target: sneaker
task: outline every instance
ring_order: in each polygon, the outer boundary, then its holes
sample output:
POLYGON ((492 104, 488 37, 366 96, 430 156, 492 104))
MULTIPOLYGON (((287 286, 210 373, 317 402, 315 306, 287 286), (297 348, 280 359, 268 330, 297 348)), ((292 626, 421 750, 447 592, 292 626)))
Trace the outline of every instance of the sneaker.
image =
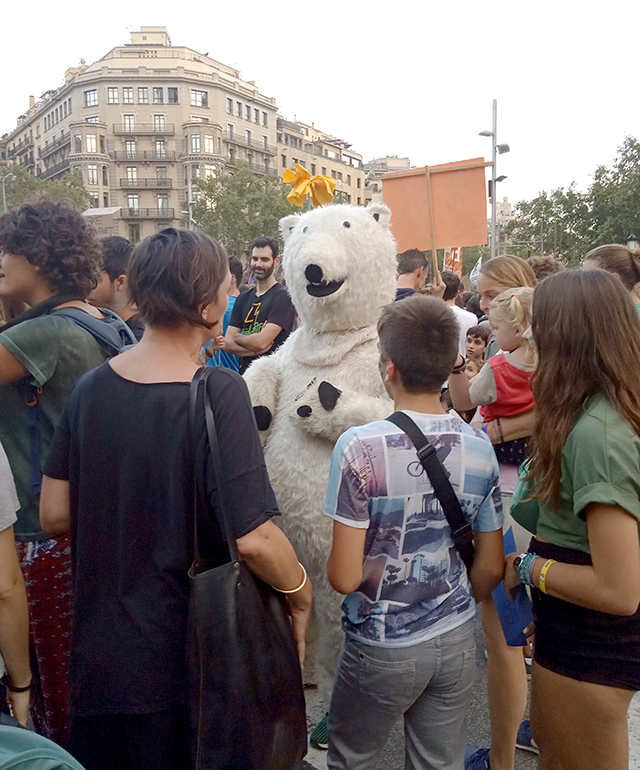
POLYGON ((530 721, 526 720, 521 723, 517 736, 516 747, 539 755, 539 749, 533 739, 531 734, 530 721))
POLYGON ((489 757, 489 748, 478 748, 472 745, 468 745, 466 750, 464 766, 465 770, 490 770, 489 757))
POLYGON ((318 749, 324 750, 328 750, 328 712, 319 722, 311 734, 310 739, 311 745, 318 749))

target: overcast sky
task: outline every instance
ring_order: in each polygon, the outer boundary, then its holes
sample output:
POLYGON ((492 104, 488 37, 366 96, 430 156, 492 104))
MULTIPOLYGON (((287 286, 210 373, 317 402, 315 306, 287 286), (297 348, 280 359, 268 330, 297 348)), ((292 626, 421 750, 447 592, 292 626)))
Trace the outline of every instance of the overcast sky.
POLYGON ((491 126, 493 98, 498 100, 498 141, 510 144, 511 153, 499 156, 498 173, 509 177, 499 185, 498 197, 508 196, 512 203, 575 181, 584 190, 597 164, 609 165, 626 135, 640 137, 639 51, 640 3, 636 0, 609 0, 598 5, 570 0, 501 3, 433 0, 382 2, 347 0, 318 3, 280 3, 252 0, 216 3, 135 3, 113 0, 100 6, 69 0, 28 10, 18 2, 4 9, 0 64, 3 77, 0 113, 0 134, 15 128, 17 116, 27 111, 29 94, 37 96, 62 84, 66 67, 97 60, 114 47, 129 42, 129 30, 152 25, 166 25, 174 45, 185 45, 240 70, 243 80, 255 80, 262 94, 274 97, 283 116, 296 118, 349 141, 365 160, 389 154, 410 157, 412 165, 434 164, 481 156, 490 159, 491 140, 477 135, 491 126))

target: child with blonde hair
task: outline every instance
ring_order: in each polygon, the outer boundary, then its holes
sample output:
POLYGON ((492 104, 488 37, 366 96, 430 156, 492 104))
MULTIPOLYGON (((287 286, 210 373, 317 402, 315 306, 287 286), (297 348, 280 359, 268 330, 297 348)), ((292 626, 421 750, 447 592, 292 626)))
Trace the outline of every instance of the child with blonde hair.
MULTIPOLYGON (((478 405, 484 424, 497 420, 498 435, 501 435, 500 418, 516 416, 532 409, 534 402, 531 386, 531 378, 534 366, 534 351, 529 339, 533 294, 533 289, 529 287, 507 289, 492 301, 489 310, 489 317, 494 339, 500 349, 499 353, 489 359, 471 382, 462 374, 464 370, 461 363, 455 369, 449 380, 449 387, 453 406, 458 410, 467 410, 478 405)), ((527 445, 526 438, 496 444, 494 448, 500 461, 512 465, 520 464, 526 455, 527 445)))

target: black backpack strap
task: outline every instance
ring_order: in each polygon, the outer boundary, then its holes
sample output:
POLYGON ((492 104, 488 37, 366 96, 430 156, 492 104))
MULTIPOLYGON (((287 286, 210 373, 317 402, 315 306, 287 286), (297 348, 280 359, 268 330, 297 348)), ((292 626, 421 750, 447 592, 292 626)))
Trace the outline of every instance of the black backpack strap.
POLYGON ((418 456, 427 474, 432 485, 436 496, 440 502, 451 530, 453 540, 467 568, 471 568, 474 552, 472 527, 464 516, 457 496, 450 482, 446 469, 437 456, 435 448, 426 438, 414 421, 403 412, 397 411, 386 419, 391 422, 407 434, 416 448, 418 456))
POLYGON ((116 353, 120 353, 126 346, 136 344, 137 340, 125 322, 116 314, 107 309, 99 308, 106 317, 101 320, 78 308, 70 307, 64 307, 53 311, 50 315, 60 315, 72 319, 76 324, 90 333, 97 339, 116 353))

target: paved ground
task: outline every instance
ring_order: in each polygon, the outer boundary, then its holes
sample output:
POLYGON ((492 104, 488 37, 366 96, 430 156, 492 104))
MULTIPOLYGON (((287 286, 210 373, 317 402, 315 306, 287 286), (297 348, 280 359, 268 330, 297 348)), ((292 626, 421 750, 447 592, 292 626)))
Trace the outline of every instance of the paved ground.
MULTIPOLYGON (((476 626, 477 650, 477 682, 468 718, 469 741, 479 746, 488 746, 490 731, 486 693, 486 663, 480 625, 478 620, 476 626)), ((398 724, 380 755, 376 770, 403 770, 404 752, 404 742, 400 724, 398 724)), ((630 737, 630 770, 640 770, 640 693, 634 699, 629 715, 630 737)), ((310 689, 307 693, 308 711, 309 724, 314 726, 324 713, 324 704, 319 701, 316 691, 310 689)), ((299 770, 326 770, 326 752, 310 748, 308 756, 299 770)), ((537 756, 531 753, 517 750, 515 770, 537 770, 537 756)))

